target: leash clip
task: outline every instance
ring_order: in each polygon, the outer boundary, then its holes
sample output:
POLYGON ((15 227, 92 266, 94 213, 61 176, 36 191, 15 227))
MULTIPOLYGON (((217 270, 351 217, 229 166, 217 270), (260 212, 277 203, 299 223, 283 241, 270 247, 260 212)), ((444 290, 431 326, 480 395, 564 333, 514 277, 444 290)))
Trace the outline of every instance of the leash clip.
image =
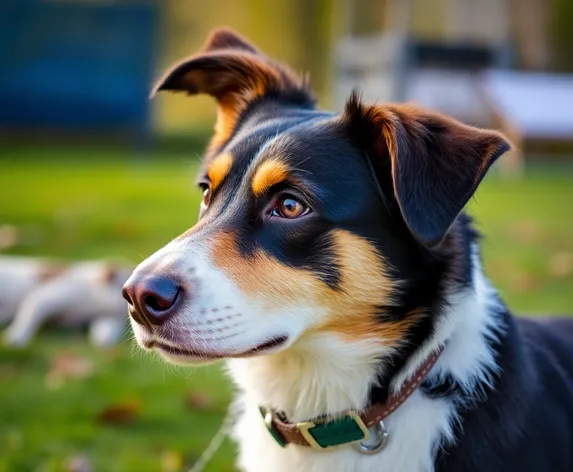
POLYGON ((363 454, 371 455, 380 452, 386 445, 388 441, 388 433, 383 421, 379 421, 375 426, 369 428, 369 438, 356 443, 352 445, 354 449, 363 454))

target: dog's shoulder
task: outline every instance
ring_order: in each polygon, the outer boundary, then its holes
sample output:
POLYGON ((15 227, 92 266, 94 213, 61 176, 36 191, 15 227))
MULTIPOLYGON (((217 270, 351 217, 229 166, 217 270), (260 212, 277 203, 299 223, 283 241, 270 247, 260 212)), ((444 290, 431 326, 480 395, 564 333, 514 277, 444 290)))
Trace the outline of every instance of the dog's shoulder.
POLYGON ((569 398, 573 397, 573 317, 538 317, 534 318, 517 318, 516 323, 525 346, 529 367, 536 371, 538 378, 542 382, 541 386, 548 395, 555 396, 561 392, 569 398))
POLYGON ((484 470, 502 471, 572 470, 573 464, 573 377, 573 319, 543 319, 517 318, 506 313, 507 330, 502 343, 498 346, 496 356, 498 360, 501 374, 483 402, 469 409, 460 411, 460 428, 457 436, 460 441, 453 447, 439 454, 436 468, 437 472, 484 470))

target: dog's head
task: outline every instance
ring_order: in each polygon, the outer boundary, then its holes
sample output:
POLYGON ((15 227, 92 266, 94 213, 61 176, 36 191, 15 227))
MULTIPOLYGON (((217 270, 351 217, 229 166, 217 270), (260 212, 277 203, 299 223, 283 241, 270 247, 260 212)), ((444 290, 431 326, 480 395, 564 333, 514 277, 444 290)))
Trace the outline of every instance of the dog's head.
MULTIPOLYGON (((470 127, 428 111, 405 105, 366 105, 353 93, 341 115, 315 111, 313 98, 305 80, 258 52, 254 47, 229 30, 217 30, 200 53, 172 67, 158 83, 154 92, 165 91, 209 94, 218 101, 218 119, 198 182, 204 194, 198 223, 139 265, 124 288, 138 344, 157 349, 170 361, 189 362, 266 354, 290 348, 301 338, 327 333, 349 340, 364 340, 389 350, 412 338, 417 330, 430 331, 432 308, 451 284, 464 283, 464 269, 449 262, 454 254, 462 254, 458 215, 491 165, 509 146, 499 133, 470 127)), ((193 212, 182 208, 182 219, 193 212)))

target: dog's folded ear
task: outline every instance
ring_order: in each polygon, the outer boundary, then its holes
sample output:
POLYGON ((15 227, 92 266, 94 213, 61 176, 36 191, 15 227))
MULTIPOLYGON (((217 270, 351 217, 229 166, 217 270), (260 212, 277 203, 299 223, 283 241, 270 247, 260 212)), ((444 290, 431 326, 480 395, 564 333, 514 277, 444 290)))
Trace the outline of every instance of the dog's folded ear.
POLYGON ((342 119, 355 140, 368 154, 382 189, 385 193, 390 193, 398 204, 403 220, 416 239, 427 247, 432 247, 441 242, 459 213, 471 197, 489 168, 501 155, 510 149, 510 145, 499 132, 467 126, 457 121, 413 106, 393 104, 383 105, 363 105, 355 92, 348 100, 342 119))
POLYGON ((152 91, 152 96, 161 91, 185 92, 189 94, 207 94, 212 96, 218 101, 219 109, 216 139, 221 142, 230 135, 240 114, 251 102, 263 96, 275 96, 302 107, 313 107, 314 101, 305 78, 298 76, 286 67, 275 62, 265 56, 245 40, 231 30, 224 28, 214 30, 198 54, 179 62, 169 69, 157 83, 152 91))

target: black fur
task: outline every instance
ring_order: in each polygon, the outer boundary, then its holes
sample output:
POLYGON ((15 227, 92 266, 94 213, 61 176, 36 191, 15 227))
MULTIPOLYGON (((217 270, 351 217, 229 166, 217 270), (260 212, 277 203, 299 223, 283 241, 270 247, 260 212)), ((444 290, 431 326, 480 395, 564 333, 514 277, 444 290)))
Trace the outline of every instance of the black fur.
MULTIPOLYGON (((573 320, 544 321, 514 318, 505 310, 501 316, 507 330, 496 348, 497 358, 501 373, 497 378, 493 389, 486 389, 486 398, 480 402, 469 403, 469 408, 460 407, 461 417, 456 433, 457 443, 440 451, 436 460, 436 472, 453 472, 462 471, 473 472, 540 471, 563 472, 573 470, 573 336, 573 320), (565 329, 555 329, 555 324, 565 329)), ((446 392, 461 400, 463 394, 458 391, 446 392)))

